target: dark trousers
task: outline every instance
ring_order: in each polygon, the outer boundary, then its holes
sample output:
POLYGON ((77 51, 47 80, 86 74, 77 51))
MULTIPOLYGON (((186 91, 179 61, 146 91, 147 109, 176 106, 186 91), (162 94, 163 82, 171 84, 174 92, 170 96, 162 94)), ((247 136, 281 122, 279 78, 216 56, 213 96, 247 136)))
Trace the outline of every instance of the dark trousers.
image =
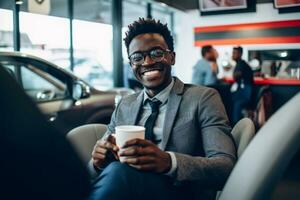
POLYGON ((123 164, 119 162, 113 162, 107 166, 101 174, 95 179, 92 191, 90 198, 92 200, 132 200, 141 200, 139 199, 148 200, 175 200, 186 199, 189 195, 181 188, 173 185, 173 183, 170 178, 164 175, 153 173, 140 171, 126 164, 123 164))
POLYGON ((250 104, 251 100, 253 87, 250 85, 246 85, 245 83, 244 88, 238 88, 238 90, 232 93, 232 103, 233 101, 232 110, 232 117, 231 117, 233 125, 237 123, 243 116, 242 114, 242 110, 248 106, 250 104))

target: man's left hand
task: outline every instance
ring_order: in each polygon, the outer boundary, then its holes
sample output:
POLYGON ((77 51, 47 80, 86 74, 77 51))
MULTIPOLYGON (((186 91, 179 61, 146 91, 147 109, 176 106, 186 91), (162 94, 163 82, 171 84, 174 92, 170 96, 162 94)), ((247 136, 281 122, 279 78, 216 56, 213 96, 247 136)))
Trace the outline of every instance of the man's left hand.
POLYGON ((150 141, 141 139, 132 139, 134 140, 127 141, 124 146, 120 149, 119 153, 118 153, 120 157, 124 156, 125 158, 123 162, 127 163, 128 164, 137 169, 145 171, 151 171, 159 173, 165 173, 169 171, 171 167, 171 158, 169 154, 163 151, 150 141))

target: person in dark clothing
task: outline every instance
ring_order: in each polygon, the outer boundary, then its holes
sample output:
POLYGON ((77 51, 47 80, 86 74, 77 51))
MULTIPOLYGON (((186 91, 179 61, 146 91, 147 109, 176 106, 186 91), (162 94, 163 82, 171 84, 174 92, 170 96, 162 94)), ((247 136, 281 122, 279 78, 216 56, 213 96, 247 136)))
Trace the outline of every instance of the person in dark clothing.
POLYGON ((7 199, 56 200, 64 199, 81 200, 86 199, 90 191, 89 175, 83 163, 63 134, 54 129, 47 121, 32 101, 19 86, 13 76, 4 67, 0 65, 0 89, 1 93, 0 104, 0 150, 1 154, 0 159, 0 184, 1 186, 0 199, 7 199))
POLYGON ((233 77, 235 82, 232 86, 231 90, 232 94, 233 105, 232 110, 232 123, 234 124, 239 120, 242 118, 242 110, 251 104, 253 89, 254 81, 253 72, 251 68, 242 58, 243 51, 242 47, 238 46, 240 47, 235 47, 233 48, 232 59, 236 62, 236 66, 233 73, 233 77))

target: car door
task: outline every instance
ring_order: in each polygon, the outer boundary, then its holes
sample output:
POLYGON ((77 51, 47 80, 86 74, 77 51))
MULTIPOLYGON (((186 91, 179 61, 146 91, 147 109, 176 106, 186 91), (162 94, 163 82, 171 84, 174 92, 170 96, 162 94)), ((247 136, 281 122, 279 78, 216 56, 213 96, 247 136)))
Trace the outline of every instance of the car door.
POLYGON ((67 133, 71 129, 82 124, 82 118, 81 120, 82 110, 82 105, 78 102, 72 99, 71 90, 72 80, 59 74, 58 69, 48 66, 44 63, 41 63, 37 61, 33 61, 29 59, 23 59, 16 61, 7 61, 1 63, 14 77, 18 82, 27 94, 36 102, 38 106, 45 115, 49 122, 62 131, 62 132, 67 133))

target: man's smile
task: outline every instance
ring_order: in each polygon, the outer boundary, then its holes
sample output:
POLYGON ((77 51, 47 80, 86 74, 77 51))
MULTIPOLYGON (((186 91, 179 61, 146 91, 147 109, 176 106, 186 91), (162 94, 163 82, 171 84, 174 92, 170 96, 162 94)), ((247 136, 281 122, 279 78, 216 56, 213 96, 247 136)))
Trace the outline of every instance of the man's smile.
POLYGON ((140 72, 140 76, 144 79, 149 80, 153 80, 161 77, 162 73, 164 70, 164 68, 160 66, 152 66, 154 67, 141 68, 140 72))
POLYGON ((151 68, 141 69, 140 74, 142 75, 146 75, 153 72, 158 72, 163 71, 163 68, 161 67, 155 67, 151 68))
POLYGON ((161 72, 158 70, 154 70, 152 71, 148 71, 143 74, 143 76, 147 78, 148 79, 152 79, 160 76, 161 72))

